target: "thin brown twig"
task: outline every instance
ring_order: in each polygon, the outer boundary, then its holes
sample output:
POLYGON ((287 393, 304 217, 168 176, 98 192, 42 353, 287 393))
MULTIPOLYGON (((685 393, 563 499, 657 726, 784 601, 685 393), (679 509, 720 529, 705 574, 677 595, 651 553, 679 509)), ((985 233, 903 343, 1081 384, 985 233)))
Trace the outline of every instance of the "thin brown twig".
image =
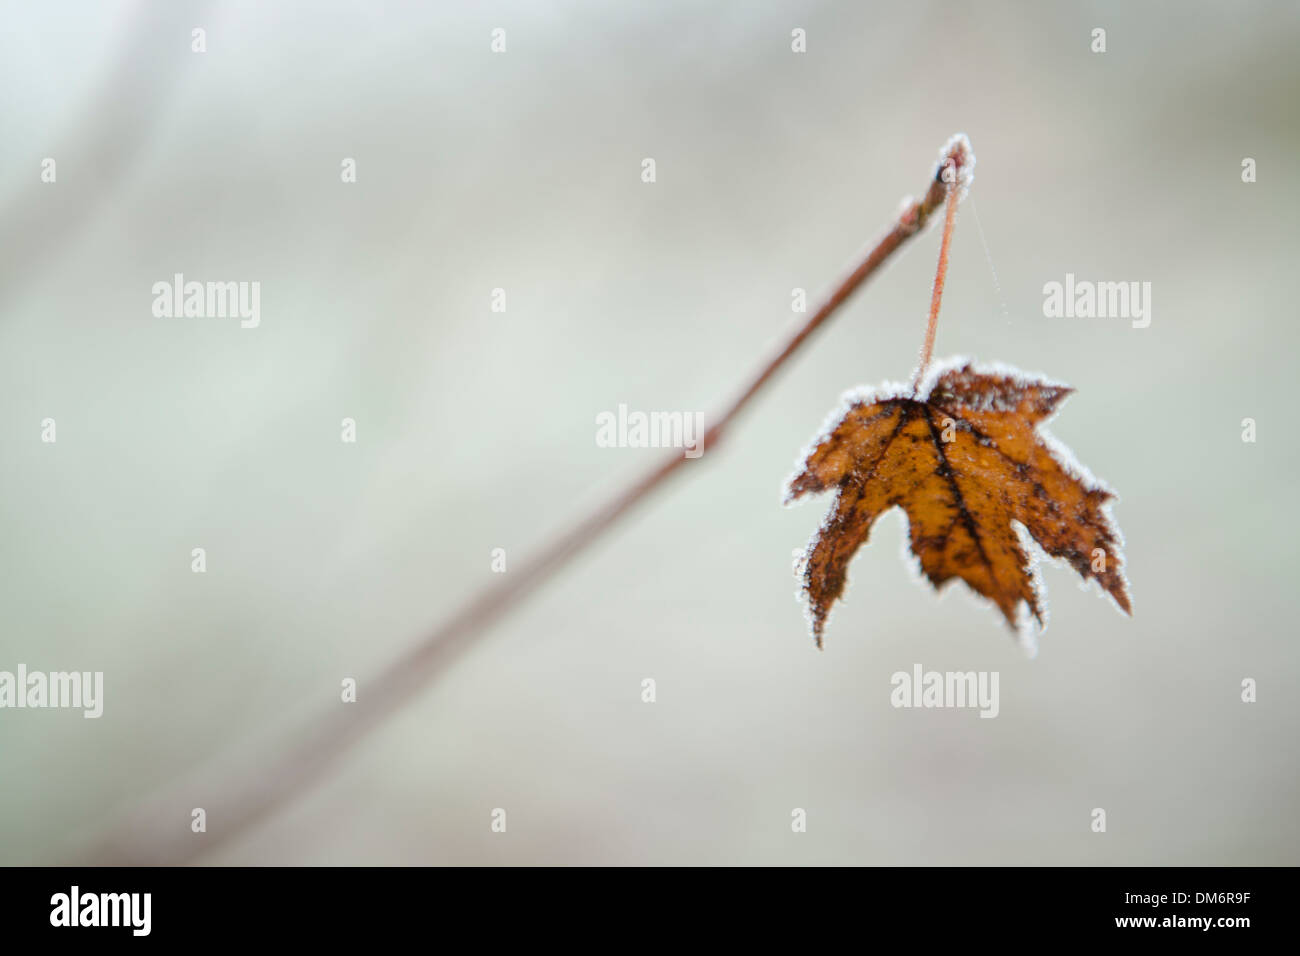
MULTIPOLYGON (((583 518, 531 560, 479 595, 370 679, 358 682, 357 701, 319 715, 287 740, 259 756, 237 755, 248 765, 244 774, 207 765, 207 778, 175 786, 142 806, 91 853, 91 863, 159 865, 187 862, 247 831, 278 807, 319 780, 330 765, 433 681, 489 626, 597 540, 601 534, 691 460, 678 451, 610 501, 583 518), (183 824, 193 806, 203 806, 213 831, 194 834, 183 824)), ((922 200, 909 202, 892 226, 804 324, 764 366, 704 433, 703 447, 715 449, 729 424, 816 330, 909 239, 922 230, 947 193, 942 176, 945 165, 964 156, 965 139, 954 138, 922 200)))
POLYGON ((945 218, 926 331, 917 368, 912 385, 915 393, 932 359, 937 331, 937 322, 948 269, 950 243, 954 228, 956 210, 962 194, 961 177, 969 155, 962 142, 953 146, 950 157, 942 167, 940 173, 941 178, 947 185, 945 218))

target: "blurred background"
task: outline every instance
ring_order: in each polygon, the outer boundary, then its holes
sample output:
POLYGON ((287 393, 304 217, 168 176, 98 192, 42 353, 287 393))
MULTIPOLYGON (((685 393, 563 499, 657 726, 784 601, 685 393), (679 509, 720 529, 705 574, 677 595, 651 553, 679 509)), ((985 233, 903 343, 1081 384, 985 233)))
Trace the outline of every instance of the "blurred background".
MULTIPOLYGON (((660 460, 661 450, 597 448, 594 418, 605 410, 716 410, 793 327, 792 288, 816 301, 927 178, 949 134, 966 131, 979 158, 974 187, 958 218, 936 352, 1010 363, 1077 388, 1049 429, 1118 494, 1135 615, 1127 619, 1063 565, 1043 566, 1052 617, 1035 660, 1021 652, 993 610, 958 586, 937 599, 899 557, 907 526, 897 510, 878 523, 818 654, 797 603, 792 563, 832 500, 783 509, 781 485, 844 389, 908 376, 923 332, 939 236, 933 228, 867 285, 774 381, 720 446, 587 552, 303 796, 199 860, 215 864, 1297 864, 1297 612, 1293 418, 1300 9, 1293 4, 586 3, 132 2, 2 3, 4 149, 0 153, 1 669, 104 671, 104 717, 65 710, 0 711, 0 863, 75 861, 144 798, 339 702, 340 680, 370 674, 495 578, 491 551, 505 549, 508 574, 561 527, 660 460), (1000 715, 890 707, 891 673, 924 669, 999 671, 1000 715), (180 271, 189 279, 261 282, 261 320, 154 318, 151 287, 180 271), (1152 283, 1152 321, 1044 318, 1042 287, 1065 277, 1152 283), (1258 703, 1240 702, 1244 678, 1258 681, 1258 703), (41 442, 42 419, 57 420, 57 444, 41 442), (1107 833, 1091 832, 1093 807, 1107 810, 1107 833), (493 808, 508 811, 507 833, 490 830, 493 808), (339 440, 344 417, 356 419, 356 444, 339 440), (194 547, 206 549, 207 573, 191 573, 194 547), (791 832, 792 809, 807 811, 807 833, 791 832), (44 158, 57 160, 57 183, 40 181, 44 158)), ((158 829, 187 831, 204 794, 189 794, 158 829)))

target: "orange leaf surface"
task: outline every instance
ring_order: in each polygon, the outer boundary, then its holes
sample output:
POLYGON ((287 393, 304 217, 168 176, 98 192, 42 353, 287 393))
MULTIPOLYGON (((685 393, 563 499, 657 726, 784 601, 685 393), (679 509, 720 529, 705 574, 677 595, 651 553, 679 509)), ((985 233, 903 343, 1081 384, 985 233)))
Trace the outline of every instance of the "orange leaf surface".
POLYGON ((1131 608, 1119 550, 1122 539, 1105 508, 1113 494, 1071 461, 1069 452, 1038 430, 1072 388, 1026 377, 1010 369, 988 370, 953 363, 932 370, 914 396, 909 388, 879 395, 850 396, 842 417, 816 444, 787 486, 787 503, 807 494, 837 489, 835 503, 804 557, 803 581, 813 633, 820 648, 829 609, 845 590, 848 565, 879 515, 898 505, 908 517, 911 549, 926 576, 937 589, 956 577, 994 603, 1015 631, 1028 623, 1022 609, 1043 625, 1044 598, 1018 525, 1050 555, 1066 560, 1085 578, 1094 578, 1126 614, 1131 608))

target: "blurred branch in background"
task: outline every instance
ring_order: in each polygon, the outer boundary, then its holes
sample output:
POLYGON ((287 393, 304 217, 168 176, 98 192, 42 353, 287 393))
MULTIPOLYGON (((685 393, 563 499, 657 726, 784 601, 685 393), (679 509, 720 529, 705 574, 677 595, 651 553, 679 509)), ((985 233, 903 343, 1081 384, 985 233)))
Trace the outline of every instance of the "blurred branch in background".
POLYGON ((1 307, 44 269, 58 260, 57 251, 77 238, 104 205, 114 200, 166 115, 166 105, 181 85, 180 78, 195 63, 190 44, 191 27, 209 6, 206 2, 188 6, 143 1, 136 6, 136 19, 123 30, 130 40, 119 51, 99 92, 65 126, 70 132, 57 144, 45 146, 42 154, 64 165, 58 191, 39 190, 40 163, 34 157, 29 179, 0 204, 0 303, 1 307))

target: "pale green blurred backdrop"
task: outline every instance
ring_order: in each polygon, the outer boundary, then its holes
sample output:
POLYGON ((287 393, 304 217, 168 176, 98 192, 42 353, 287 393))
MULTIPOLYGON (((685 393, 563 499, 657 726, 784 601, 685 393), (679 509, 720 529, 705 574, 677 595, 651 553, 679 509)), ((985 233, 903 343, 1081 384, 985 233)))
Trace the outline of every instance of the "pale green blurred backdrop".
MULTIPOLYGON (((1062 566, 1044 568, 1052 614, 1037 660, 1026 659, 993 612, 957 588, 937 600, 899 558, 905 524, 895 511, 856 559, 824 653, 814 650, 795 598, 792 562, 831 500, 783 510, 780 485, 843 389, 908 375, 921 337, 939 237, 931 230, 861 292, 766 391, 723 446, 575 563, 305 797, 203 860, 214 863, 949 863, 1296 864, 1298 857, 1295 360, 1300 7, 1289 3, 481 3, 4 3, 1 9, 0 294, 1 668, 103 670, 106 713, 0 710, 0 863, 74 860, 141 797, 337 698, 341 678, 368 674, 491 579, 493 547, 514 567, 566 522, 659 459, 659 451, 596 447, 601 410, 714 410, 792 326, 791 288, 823 291, 926 177, 946 137, 965 130, 979 158, 973 192, 959 215, 937 349, 1038 370, 1078 388, 1050 429, 1116 490, 1136 613, 1130 621, 1062 566), (913 667, 1001 672, 1001 715, 891 709, 889 675, 913 667), (1065 276, 1152 282, 1152 324, 1042 317, 1042 285, 1065 276), (153 318, 150 287, 178 271, 193 279, 261 281, 261 321, 153 318), (190 573, 191 548, 207 548, 207 574, 190 573), (42 158, 57 159, 58 183, 40 183, 42 158), (341 418, 358 421, 357 444, 340 442, 341 418), (357 159, 358 183, 339 182, 343 158, 357 159), (191 53, 191 28, 207 29, 207 53, 191 53), (1092 808, 1107 809, 1107 833, 1090 832, 1092 808), (508 833, 490 832, 495 807, 508 810, 508 833), (57 444, 40 442, 43 418, 57 420, 57 444), (790 832, 794 807, 808 811, 808 832, 790 832), (1090 52, 1092 28, 1107 30, 1107 52, 1090 52), (1257 160, 1258 182, 1241 182, 1242 158, 1257 160), (641 183, 642 158, 656 159, 657 183, 641 183), (1239 701, 1246 677, 1258 681, 1258 703, 1239 701), (489 51, 494 27, 506 29, 507 53, 489 51), (790 51, 792 29, 807 30, 807 53, 790 51), (1241 442, 1244 417, 1257 420, 1258 442, 1241 442), (640 702, 645 677, 657 681, 657 703, 640 702)), ((189 829, 188 804, 158 827, 189 829)))

